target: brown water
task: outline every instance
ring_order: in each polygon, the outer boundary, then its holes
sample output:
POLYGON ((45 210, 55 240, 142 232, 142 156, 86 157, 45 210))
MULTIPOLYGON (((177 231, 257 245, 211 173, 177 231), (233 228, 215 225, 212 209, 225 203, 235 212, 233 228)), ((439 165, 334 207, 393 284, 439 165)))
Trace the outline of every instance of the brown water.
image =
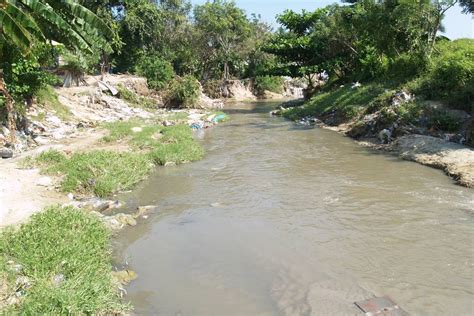
POLYGON ((362 315, 351 302, 373 296, 388 295, 412 315, 474 315, 474 191, 457 186, 440 171, 364 149, 351 140, 333 132, 317 128, 306 128, 268 115, 269 105, 241 105, 227 111, 233 116, 231 121, 199 135, 208 153, 203 161, 177 167, 161 168, 135 191, 126 196, 131 210, 138 205, 158 204, 158 211, 135 227, 125 230, 117 241, 117 259, 122 262, 127 260, 140 277, 128 287, 128 297, 139 315, 362 315))

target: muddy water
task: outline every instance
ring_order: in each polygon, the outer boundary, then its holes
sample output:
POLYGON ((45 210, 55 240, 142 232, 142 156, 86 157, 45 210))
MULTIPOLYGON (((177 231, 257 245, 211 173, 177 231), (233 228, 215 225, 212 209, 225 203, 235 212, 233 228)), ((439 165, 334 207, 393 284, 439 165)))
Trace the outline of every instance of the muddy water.
POLYGON ((128 287, 128 297, 140 315, 362 315, 351 302, 373 296, 388 295, 412 315, 472 315, 474 311, 474 191, 456 186, 442 172, 361 148, 349 139, 327 130, 300 127, 267 114, 268 106, 241 105, 227 111, 232 115, 232 121, 199 135, 208 154, 203 161, 183 166, 160 169, 134 192, 126 196, 131 210, 138 205, 159 204, 159 209, 136 227, 128 229, 119 236, 117 255, 119 261, 128 261, 132 269, 138 272, 139 278, 128 287))

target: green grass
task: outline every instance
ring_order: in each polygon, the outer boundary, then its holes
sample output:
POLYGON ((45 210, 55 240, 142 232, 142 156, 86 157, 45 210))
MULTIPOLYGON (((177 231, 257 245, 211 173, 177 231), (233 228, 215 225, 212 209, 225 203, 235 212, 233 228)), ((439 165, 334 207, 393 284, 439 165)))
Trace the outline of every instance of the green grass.
POLYGON ((182 124, 166 127, 159 125, 151 125, 137 121, 131 121, 127 122, 117 122, 104 125, 111 133, 102 140, 108 142, 126 140, 133 146, 138 149, 145 149, 149 151, 148 155, 156 164, 163 165, 167 163, 174 163, 178 164, 197 160, 201 159, 204 154, 202 147, 194 140, 191 128, 182 124), (139 132, 132 132, 132 127, 139 127, 143 130, 139 132))
POLYGON ((146 154, 138 153, 120 153, 100 150, 83 153, 75 153, 69 158, 59 152, 51 150, 41 154, 36 158, 36 162, 41 168, 43 173, 63 176, 61 184, 61 191, 66 192, 92 193, 97 196, 104 197, 121 190, 125 190, 129 189, 148 175, 153 166, 151 159, 146 154))
POLYGON ((283 112, 283 116, 292 120, 297 120, 307 116, 318 116, 326 114, 332 111, 337 111, 339 117, 345 119, 349 119, 354 117, 358 114, 372 101, 380 95, 384 93, 385 89, 381 86, 377 84, 369 84, 355 89, 351 89, 350 85, 322 92, 317 94, 307 101, 304 106, 289 109, 283 112))
POLYGON ((112 270, 110 244, 110 233, 107 229, 97 218, 92 215, 69 208, 63 208, 57 206, 48 208, 43 212, 32 216, 31 220, 17 229, 9 228, 3 231, 0 237, 0 273, 7 277, 10 290, 16 288, 15 281, 20 275, 28 278, 30 286, 22 290, 21 300, 19 305, 8 307, 4 314, 22 314, 31 315, 46 314, 50 315, 79 314, 111 314, 123 311, 129 307, 121 303, 111 275, 112 270), (15 272, 6 262, 11 261, 22 266, 21 271, 15 272), (54 276, 63 275, 64 279, 60 283, 54 282, 54 276))
MULTIPOLYGON (((59 118, 63 120, 67 120, 71 118, 71 113, 68 107, 59 102, 57 94, 51 86, 47 86, 40 89, 36 94, 37 102, 40 106, 49 111, 53 111, 59 118)), ((44 114, 40 114, 37 118, 39 121, 44 120, 44 114)))
POLYGON ((153 99, 137 95, 136 93, 130 90, 122 85, 118 85, 117 88, 120 94, 120 98, 128 102, 130 106, 140 108, 147 110, 156 110, 157 108, 157 102, 153 99))
POLYGON ((164 165, 168 163, 179 164, 198 160, 202 158, 204 154, 202 147, 194 140, 192 130, 186 125, 178 125, 167 127, 159 125, 148 125, 142 122, 141 121, 108 123, 105 126, 111 133, 103 139, 107 142, 120 141, 125 140, 138 150, 131 152, 118 152, 98 150, 82 153, 74 153, 69 157, 56 150, 45 151, 37 156, 28 158, 22 161, 22 166, 28 168, 36 166, 41 168, 42 173, 61 177, 61 192, 75 192, 83 194, 93 194, 100 197, 106 197, 116 192, 129 189, 148 175, 155 165, 164 165), (132 128, 138 126, 142 128, 141 132, 132 133, 132 128))

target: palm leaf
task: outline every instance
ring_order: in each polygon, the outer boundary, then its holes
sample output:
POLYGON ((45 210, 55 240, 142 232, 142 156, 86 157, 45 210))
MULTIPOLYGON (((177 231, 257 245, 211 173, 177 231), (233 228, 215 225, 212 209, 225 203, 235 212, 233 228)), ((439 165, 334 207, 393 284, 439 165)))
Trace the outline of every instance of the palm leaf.
POLYGON ((5 36, 7 38, 13 42, 22 52, 28 51, 31 45, 31 39, 30 34, 27 29, 26 29, 15 20, 15 18, 8 13, 9 9, 8 10, 9 5, 4 9, 0 9, 0 28, 5 36))
POLYGON ((40 1, 36 0, 20 0, 23 4, 29 8, 34 14, 40 16, 45 22, 53 25, 57 28, 64 32, 64 38, 66 38, 76 46, 81 49, 85 49, 90 50, 90 45, 81 34, 76 31, 72 26, 72 25, 65 20, 58 14, 55 11, 51 6, 45 4, 40 1))

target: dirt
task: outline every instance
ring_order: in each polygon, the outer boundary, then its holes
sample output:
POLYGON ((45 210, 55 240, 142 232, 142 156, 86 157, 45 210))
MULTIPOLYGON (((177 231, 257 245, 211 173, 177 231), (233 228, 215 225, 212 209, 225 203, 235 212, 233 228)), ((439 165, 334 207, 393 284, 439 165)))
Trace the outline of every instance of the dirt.
POLYGON ((468 147, 434 137, 421 135, 408 135, 399 138, 389 146, 391 149, 398 153, 401 158, 417 162, 421 164, 444 170, 449 175, 453 177, 459 184, 470 188, 474 188, 474 150, 468 147))

